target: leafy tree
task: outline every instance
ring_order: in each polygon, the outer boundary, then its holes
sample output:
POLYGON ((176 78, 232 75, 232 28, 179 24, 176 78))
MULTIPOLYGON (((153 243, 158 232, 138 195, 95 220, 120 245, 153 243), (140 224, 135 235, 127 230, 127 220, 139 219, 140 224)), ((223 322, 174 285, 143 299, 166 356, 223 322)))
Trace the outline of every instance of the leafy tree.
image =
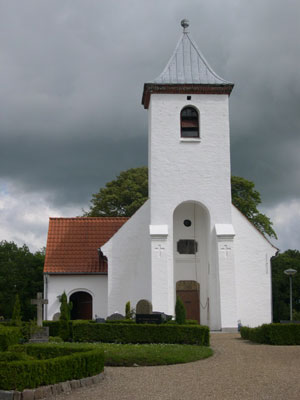
POLYGON ((44 250, 35 253, 31 253, 26 245, 19 247, 13 242, 1 241, 0 244, 0 315, 9 318, 12 316, 16 293, 18 294, 22 310, 22 316, 25 321, 32 319, 36 316, 36 307, 30 304, 30 300, 36 297, 36 292, 43 292, 43 280, 44 250))
POLYGON ((289 320, 290 316, 289 308, 290 306, 290 295, 289 280, 288 276, 284 274, 284 270, 291 268, 297 270, 297 274, 293 275, 293 309, 296 314, 300 313, 300 252, 297 250, 288 250, 272 258, 272 283, 273 305, 273 321, 278 322, 281 320, 289 320))
POLYGON ((21 324, 21 308, 19 296, 20 295, 16 294, 15 299, 15 301, 12 316, 12 321, 13 325, 20 326, 21 324))
POLYGON ((271 237, 277 238, 276 234, 272 227, 272 223, 268 217, 258 211, 257 207, 261 202, 261 198, 259 192, 255 190, 255 186, 254 183, 243 178, 242 177, 232 176, 231 181, 232 203, 246 216, 261 233, 266 234, 271 237))
MULTIPOLYGON (((108 183, 97 193, 92 195, 90 210, 83 215, 87 216, 132 216, 144 203, 148 197, 148 167, 140 167, 121 172, 116 179, 108 183)), ((232 176, 231 180, 232 192, 232 202, 255 226, 261 233, 269 235, 271 237, 277 238, 276 234, 272 227, 272 223, 268 217, 258 211, 257 207, 261 202, 260 194, 255 189, 254 183, 245 179, 240 177, 232 176)))
POLYGON ((184 324, 186 321, 186 310, 184 304, 180 298, 180 297, 177 296, 175 307, 175 319, 178 324, 184 324))
POLYGON ((92 195, 91 206, 89 211, 85 213, 85 216, 132 216, 144 203, 148 197, 148 167, 140 167, 121 172, 119 176, 114 180, 106 184, 105 188, 101 188, 99 192, 92 195))

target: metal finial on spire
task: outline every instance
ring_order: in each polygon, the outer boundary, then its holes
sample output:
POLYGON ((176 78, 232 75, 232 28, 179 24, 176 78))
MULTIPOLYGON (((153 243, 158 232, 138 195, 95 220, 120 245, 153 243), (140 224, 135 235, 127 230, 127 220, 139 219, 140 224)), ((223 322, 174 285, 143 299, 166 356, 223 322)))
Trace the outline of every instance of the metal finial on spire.
POLYGON ((181 19, 181 26, 183 27, 183 31, 184 33, 188 33, 189 21, 187 19, 183 19, 182 21, 181 19))

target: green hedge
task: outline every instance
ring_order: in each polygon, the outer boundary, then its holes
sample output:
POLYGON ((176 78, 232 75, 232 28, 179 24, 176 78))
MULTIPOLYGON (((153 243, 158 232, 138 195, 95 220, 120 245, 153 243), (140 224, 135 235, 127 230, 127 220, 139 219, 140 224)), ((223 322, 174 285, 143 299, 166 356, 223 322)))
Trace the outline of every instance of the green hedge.
POLYGON ((193 325, 174 325, 162 324, 158 325, 152 324, 91 324, 87 322, 79 321, 73 321, 73 340, 77 342, 106 342, 129 343, 159 343, 182 344, 193 344, 209 346, 209 342, 210 338, 209 333, 209 329, 207 326, 193 325))
POLYGON ((10 349, 15 353, 20 352, 25 352, 30 356, 39 358, 31 360, 4 362, 0 362, 0 389, 7 390, 22 390, 26 388, 35 388, 39 386, 53 384, 68 380, 77 379, 98 374, 104 370, 104 355, 103 350, 91 345, 90 348, 69 344, 56 345, 50 344, 30 344, 21 346, 14 346, 10 349))
MULTIPOLYGON (((49 336, 59 336, 59 321, 43 321, 43 326, 45 327, 49 327, 49 336)), ((73 321, 69 321, 70 331, 70 335, 69 340, 73 339, 72 338, 72 333, 73 321)))
POLYGON ((284 324, 275 323, 271 324, 264 324, 258 327, 254 328, 245 327, 241 327, 240 333, 242 338, 258 343, 261 343, 275 345, 300 345, 300 324, 284 324))
POLYGON ((22 334, 20 328, 16 327, 10 327, 2 326, 0 329, 0 351, 4 351, 7 350, 8 346, 13 345, 19 343, 20 339, 22 338, 22 334))

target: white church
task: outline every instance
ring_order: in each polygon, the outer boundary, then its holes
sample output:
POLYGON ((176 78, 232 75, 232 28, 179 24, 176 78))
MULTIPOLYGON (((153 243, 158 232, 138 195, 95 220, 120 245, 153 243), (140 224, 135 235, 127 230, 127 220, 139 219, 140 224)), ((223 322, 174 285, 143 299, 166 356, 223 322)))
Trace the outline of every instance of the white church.
POLYGON ((48 299, 48 304, 44 306, 44 319, 51 320, 56 317, 60 307, 59 296, 65 291, 69 300, 73 302, 72 319, 105 317, 115 312, 124 313, 126 301, 130 301, 133 307, 141 299, 147 299, 153 304, 153 310, 174 315, 176 296, 181 297, 187 310, 187 317, 209 326, 211 330, 225 330, 236 329, 239 321, 244 325, 253 326, 271 322, 272 317, 271 269, 270 260, 278 250, 231 203, 231 187, 229 113, 229 97, 234 85, 218 76, 209 65, 190 36, 187 20, 182 20, 183 32, 172 56, 162 73, 154 80, 144 85, 142 103, 148 114, 149 200, 130 218, 50 218, 44 273, 44 297, 48 299))

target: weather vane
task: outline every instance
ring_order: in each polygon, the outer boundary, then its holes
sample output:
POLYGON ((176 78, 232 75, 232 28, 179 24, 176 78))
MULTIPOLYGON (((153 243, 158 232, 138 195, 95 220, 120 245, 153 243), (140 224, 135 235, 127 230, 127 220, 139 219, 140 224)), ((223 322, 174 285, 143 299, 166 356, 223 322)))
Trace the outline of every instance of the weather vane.
POLYGON ((182 21, 181 19, 181 26, 183 27, 183 31, 184 33, 188 33, 189 21, 187 19, 183 19, 182 21))

